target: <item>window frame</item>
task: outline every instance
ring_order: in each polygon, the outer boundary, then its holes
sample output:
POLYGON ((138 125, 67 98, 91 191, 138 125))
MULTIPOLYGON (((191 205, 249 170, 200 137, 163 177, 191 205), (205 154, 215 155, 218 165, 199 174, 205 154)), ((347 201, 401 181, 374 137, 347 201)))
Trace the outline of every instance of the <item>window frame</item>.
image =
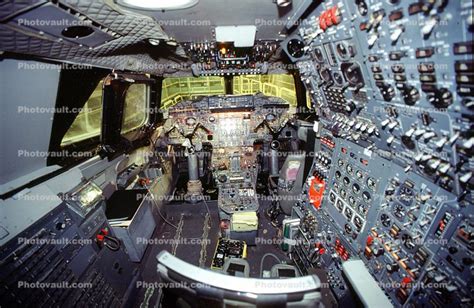
MULTIPOLYGON (((159 77, 136 73, 116 73, 106 69, 94 68, 87 70, 68 68, 61 71, 58 93, 56 101, 56 109, 73 108, 82 109, 101 80, 111 81, 115 79, 121 80, 121 85, 117 90, 123 91, 124 87, 134 82, 139 83, 149 83, 147 118, 143 125, 121 136, 121 114, 118 126, 117 119, 104 116, 104 90, 102 90, 101 102, 102 106, 100 134, 68 145, 61 146, 62 140, 79 113, 54 113, 49 149, 50 152, 74 152, 91 153, 75 157, 68 157, 48 156, 47 165, 71 166, 91 158, 98 154, 103 157, 101 152, 105 144, 115 149, 117 155, 143 145, 147 142, 160 115, 158 111, 161 91, 161 85, 159 77), (112 124, 119 135, 115 142, 104 144, 104 124, 112 124)), ((114 107, 124 108, 122 103, 114 107)))
POLYGON ((75 144, 79 144, 88 140, 91 139, 100 137, 101 132, 102 120, 103 120, 102 115, 102 107, 103 101, 102 103, 103 93, 103 82, 105 78, 101 79, 100 79, 96 87, 84 104, 82 107, 82 111, 83 109, 89 101, 99 85, 101 85, 100 90, 100 109, 98 109, 98 112, 100 112, 100 121, 98 129, 98 133, 89 133, 89 136, 86 137, 82 139, 72 142, 67 142, 69 143, 63 145, 63 141, 65 137, 71 128, 72 126, 81 114, 81 112, 78 113, 75 118, 72 124, 71 124, 66 132, 60 141, 60 147, 64 149, 70 146, 75 144))
POLYGON ((122 73, 118 73, 108 75, 104 84, 103 105, 103 119, 101 133, 101 145, 102 151, 100 155, 112 159, 125 152, 131 151, 147 142, 153 130, 158 119, 159 98, 157 89, 162 85, 157 80, 148 75, 142 74, 122 73), (149 93, 146 111, 147 113, 146 120, 144 124, 126 133, 122 134, 122 129, 123 117, 126 95, 128 89, 131 84, 140 84, 142 83, 147 84, 149 93))
POLYGON ((120 128, 121 136, 125 137, 125 136, 131 132, 139 130, 143 128, 150 120, 150 111, 149 113, 151 106, 151 94, 152 92, 150 83, 146 82, 136 82, 129 85, 126 92, 125 93, 123 109, 123 114, 121 126, 120 128), (145 113, 145 117, 141 124, 129 130, 124 132, 123 129, 125 118, 125 106, 127 102, 126 100, 127 98, 126 96, 131 86, 136 85, 140 85, 138 84, 142 84, 146 85, 146 100, 144 110, 146 111, 145 113))
MULTIPOLYGON (((56 110, 60 110, 66 108, 74 108, 78 109, 83 108, 90 96, 96 88, 99 82, 105 78, 110 72, 110 70, 101 68, 82 69, 66 66, 61 70, 57 96, 56 99, 56 110)), ((76 118, 79 113, 67 112, 62 113, 55 113, 53 117, 53 123, 50 136, 49 152, 83 152, 82 157, 70 157, 48 156, 47 161, 47 166, 57 165, 64 166, 69 166, 85 160, 89 157, 93 156, 100 142, 100 136, 96 136, 74 143, 65 146, 61 146, 61 142, 64 136, 76 118), (85 155, 90 152, 93 155, 85 155)))

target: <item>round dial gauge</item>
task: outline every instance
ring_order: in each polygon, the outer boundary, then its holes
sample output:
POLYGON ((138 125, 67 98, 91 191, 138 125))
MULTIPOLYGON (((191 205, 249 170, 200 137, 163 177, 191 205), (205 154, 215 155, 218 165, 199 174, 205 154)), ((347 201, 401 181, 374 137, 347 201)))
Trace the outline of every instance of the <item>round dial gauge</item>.
POLYGON ((364 200, 367 202, 369 202, 371 200, 371 196, 369 192, 365 191, 364 191, 362 195, 364 200))
POLYGON ((196 124, 196 119, 193 117, 189 117, 185 119, 185 123, 189 126, 192 126, 196 124))
POLYGON ((276 120, 276 115, 271 113, 267 114, 265 117, 266 121, 272 122, 272 121, 276 120))

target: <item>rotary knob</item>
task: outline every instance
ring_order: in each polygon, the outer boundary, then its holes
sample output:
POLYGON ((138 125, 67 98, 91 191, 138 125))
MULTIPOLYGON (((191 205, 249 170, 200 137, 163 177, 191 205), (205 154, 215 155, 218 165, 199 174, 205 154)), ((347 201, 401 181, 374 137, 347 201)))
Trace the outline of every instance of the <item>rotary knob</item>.
POLYGON ((434 94, 430 95, 428 99, 431 104, 438 108, 445 108, 452 104, 453 100, 453 98, 452 94, 449 90, 445 88, 442 88, 435 91, 434 94))
POLYGON ((411 106, 412 105, 413 105, 419 100, 420 96, 419 91, 414 87, 409 85, 403 88, 403 96, 405 103, 406 104, 411 106))

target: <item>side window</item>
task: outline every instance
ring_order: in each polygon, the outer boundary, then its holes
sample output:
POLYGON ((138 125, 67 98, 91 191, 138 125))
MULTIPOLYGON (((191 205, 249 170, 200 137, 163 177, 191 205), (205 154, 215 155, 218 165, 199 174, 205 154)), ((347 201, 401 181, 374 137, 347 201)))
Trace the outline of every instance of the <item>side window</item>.
POLYGON ((136 84, 131 84, 128 89, 125 97, 123 118, 121 132, 122 135, 127 133, 142 126, 147 122, 149 113, 148 110, 149 106, 150 94, 149 86, 146 84, 142 84, 138 83, 136 84))
POLYGON ((61 141, 61 147, 62 147, 100 135, 102 118, 102 92, 103 80, 101 80, 85 104, 64 136, 61 141))

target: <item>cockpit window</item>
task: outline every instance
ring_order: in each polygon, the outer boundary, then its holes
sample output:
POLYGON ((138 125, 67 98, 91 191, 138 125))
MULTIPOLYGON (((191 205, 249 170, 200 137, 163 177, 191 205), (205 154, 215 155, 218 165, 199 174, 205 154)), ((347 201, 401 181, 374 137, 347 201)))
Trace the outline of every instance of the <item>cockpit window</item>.
POLYGON ((147 112, 149 101, 149 86, 145 84, 132 84, 128 89, 125 97, 123 118, 121 132, 123 134, 125 134, 144 125, 147 122, 149 113, 147 112))
MULTIPOLYGON (((225 94, 225 82, 223 77, 215 76, 203 76, 199 77, 174 77, 163 79, 161 100, 163 109, 165 109, 182 101, 195 98, 199 96, 204 96, 225 94)), ((273 74, 269 75, 242 75, 233 77, 233 95, 255 94, 260 92, 266 95, 279 97, 287 101, 293 106, 297 105, 296 91, 293 76, 288 74, 273 74)))
POLYGON ((103 80, 101 80, 92 93, 62 139, 61 146, 62 147, 100 135, 102 119, 102 92, 103 80))
POLYGON ((162 108, 167 108, 181 101, 194 98, 199 96, 203 96, 225 94, 225 85, 223 77, 215 76, 204 76, 202 77, 177 77, 167 78, 163 80, 162 89, 162 108))
POLYGON ((297 105, 296 91, 293 76, 288 74, 272 74, 268 75, 245 75, 235 76, 233 80, 233 94, 255 94, 260 92, 268 96, 274 96, 279 97, 289 102, 293 106, 297 105))

